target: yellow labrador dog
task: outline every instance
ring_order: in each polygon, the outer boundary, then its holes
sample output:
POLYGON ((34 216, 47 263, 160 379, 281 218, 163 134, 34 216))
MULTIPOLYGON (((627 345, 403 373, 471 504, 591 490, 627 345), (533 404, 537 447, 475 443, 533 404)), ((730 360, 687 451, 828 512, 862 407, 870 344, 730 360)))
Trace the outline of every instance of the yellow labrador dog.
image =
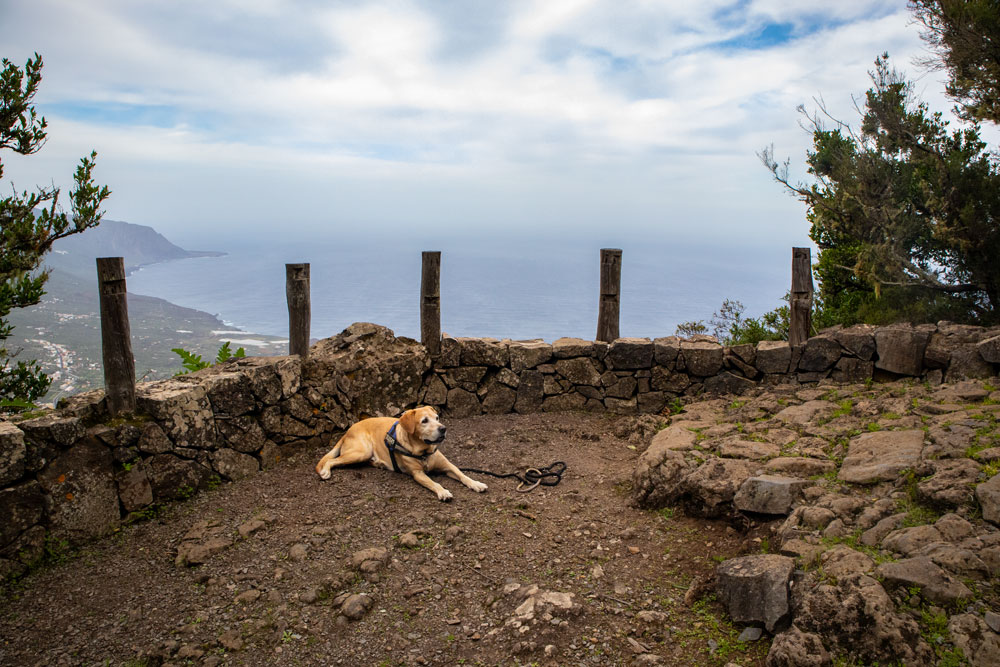
POLYGON ((335 447, 320 460, 315 470, 323 480, 330 479, 332 467, 368 462, 375 466, 410 474, 418 483, 436 494, 439 500, 448 501, 453 497, 451 492, 432 480, 427 473, 433 471, 442 471, 477 492, 487 491, 487 485, 470 478, 446 459, 436 446, 445 439, 446 427, 439 422, 437 413, 433 408, 425 406, 405 411, 398 421, 392 418, 369 418, 355 424, 340 438, 335 447))

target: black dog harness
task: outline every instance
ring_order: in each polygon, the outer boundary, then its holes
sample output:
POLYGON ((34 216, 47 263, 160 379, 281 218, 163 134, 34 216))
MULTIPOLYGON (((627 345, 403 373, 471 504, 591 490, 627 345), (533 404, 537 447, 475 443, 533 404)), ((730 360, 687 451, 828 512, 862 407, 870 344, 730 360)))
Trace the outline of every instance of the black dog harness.
POLYGON ((395 435, 395 430, 399 423, 398 419, 388 431, 385 437, 384 442, 388 450, 394 471, 398 473, 402 472, 397 463, 395 456, 397 450, 400 455, 418 459, 423 461, 434 452, 428 452, 422 455, 417 455, 408 451, 399 444, 395 435))

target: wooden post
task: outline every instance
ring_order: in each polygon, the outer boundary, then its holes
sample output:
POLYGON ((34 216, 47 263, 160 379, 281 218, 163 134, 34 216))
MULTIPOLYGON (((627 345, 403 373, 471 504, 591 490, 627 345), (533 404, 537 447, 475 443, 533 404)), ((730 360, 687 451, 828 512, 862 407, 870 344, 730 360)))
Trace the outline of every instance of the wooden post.
POLYGON ((811 248, 792 248, 792 278, 791 282, 789 343, 794 346, 804 343, 810 336, 813 295, 813 286, 811 272, 811 248))
POLYGON ((440 277, 441 251, 423 251, 422 257, 421 295, 420 308, 420 321, 421 341, 431 355, 440 355, 441 344, 440 301, 440 277))
POLYGON ((310 263, 286 264, 286 297, 289 316, 289 354, 299 355, 303 361, 308 357, 309 350, 311 318, 310 287, 310 263))
POLYGON ((600 297, 596 341, 610 342, 619 338, 621 269, 622 249, 601 249, 600 254, 601 261, 600 278, 600 297))
POLYGON ((128 316, 124 262, 122 257, 105 257, 96 259, 99 289, 102 341, 102 352, 106 399, 110 415, 114 416, 135 411, 136 395, 135 364, 131 346, 130 327, 128 316))

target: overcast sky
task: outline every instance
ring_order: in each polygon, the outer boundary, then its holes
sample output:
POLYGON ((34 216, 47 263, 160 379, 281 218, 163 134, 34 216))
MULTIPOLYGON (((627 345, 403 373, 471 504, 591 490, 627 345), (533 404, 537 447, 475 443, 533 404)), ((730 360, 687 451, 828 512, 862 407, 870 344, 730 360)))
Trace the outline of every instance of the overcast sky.
POLYGON ((35 102, 50 124, 49 141, 40 154, 24 159, 5 153, 4 190, 67 182, 80 156, 98 150, 97 178, 113 190, 106 217, 152 225, 170 237, 197 246, 197 239, 334 236, 348 232, 500 237, 563 234, 614 243, 616 236, 713 239, 736 245, 773 242, 784 246, 808 243, 804 207, 773 183, 754 152, 773 142, 779 157, 789 156, 800 173, 809 135, 799 128, 795 107, 821 95, 833 111, 854 122, 851 97, 864 92, 874 57, 887 50, 898 67, 919 78, 918 89, 934 108, 945 110, 940 73, 923 74, 912 61, 925 52, 904 0, 537 0, 323 0, 0 0, 1 55, 21 64, 36 50, 45 59, 44 80, 35 102))

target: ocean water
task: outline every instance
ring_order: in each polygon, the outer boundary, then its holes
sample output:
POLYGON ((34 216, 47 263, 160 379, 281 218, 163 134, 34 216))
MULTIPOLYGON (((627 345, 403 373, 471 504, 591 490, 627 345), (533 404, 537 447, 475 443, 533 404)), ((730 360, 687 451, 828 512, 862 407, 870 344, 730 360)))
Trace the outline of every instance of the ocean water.
MULTIPOLYGON (((441 287, 442 330, 452 335, 554 340, 565 335, 593 339, 596 333, 600 244, 577 242, 514 243, 501 241, 418 243, 367 244, 316 240, 311 242, 246 243, 224 249, 226 256, 179 260, 145 267, 127 278, 129 292, 164 298, 174 303, 215 314, 228 325, 250 333, 286 336, 288 323, 285 296, 285 263, 310 262, 311 278, 312 338, 322 338, 338 333, 354 321, 370 321, 390 327, 397 334, 419 339, 419 298, 422 250, 442 250, 441 287)), ((756 316, 779 305, 790 283, 790 247, 726 248, 641 240, 613 246, 622 248, 621 336, 648 337, 672 335, 680 322, 709 318, 726 297, 743 301, 748 315, 756 316)))

